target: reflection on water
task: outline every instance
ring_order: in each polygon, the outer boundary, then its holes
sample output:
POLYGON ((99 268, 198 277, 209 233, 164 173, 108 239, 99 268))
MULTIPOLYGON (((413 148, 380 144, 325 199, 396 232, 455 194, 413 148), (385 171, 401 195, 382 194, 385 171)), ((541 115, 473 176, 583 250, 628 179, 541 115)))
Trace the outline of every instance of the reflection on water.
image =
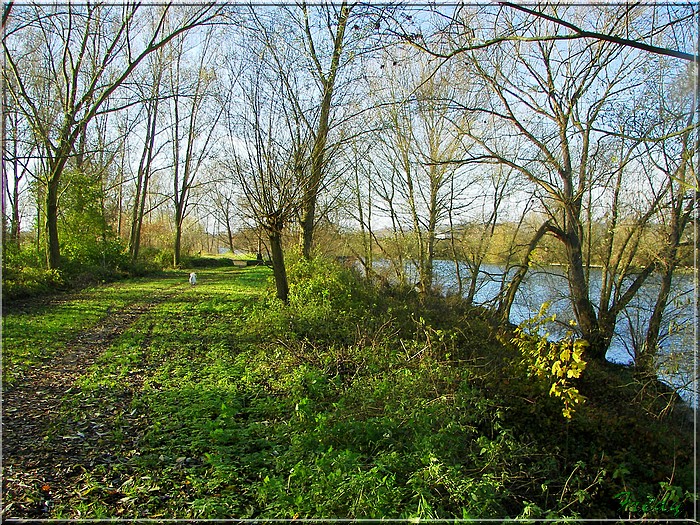
MULTIPOLYGON (((697 407, 697 399, 692 394, 693 375, 696 350, 693 299, 693 276, 688 274, 679 274, 674 279, 673 289, 662 323, 660 362, 660 378, 675 387, 684 398, 697 407)), ((556 321, 545 328, 554 338, 561 337, 570 329, 569 322, 574 318, 569 299, 569 291, 563 268, 559 266, 530 271, 520 288, 511 311, 510 321, 516 325, 534 316, 545 302, 550 303, 549 314, 556 314, 556 321)), ((660 286, 659 277, 651 276, 618 319, 615 336, 606 356, 609 361, 621 364, 630 364, 634 362, 635 347, 642 343, 646 329, 660 286)), ((496 265, 484 265, 479 274, 479 281, 475 302, 486 306, 493 305, 501 289, 504 269, 496 265)), ((454 264, 450 261, 434 261, 436 282, 447 292, 458 291, 454 264)), ((602 271, 592 268, 590 276, 591 296, 594 301, 599 297, 602 271)), ((466 265, 459 270, 463 277, 469 273, 466 265)))

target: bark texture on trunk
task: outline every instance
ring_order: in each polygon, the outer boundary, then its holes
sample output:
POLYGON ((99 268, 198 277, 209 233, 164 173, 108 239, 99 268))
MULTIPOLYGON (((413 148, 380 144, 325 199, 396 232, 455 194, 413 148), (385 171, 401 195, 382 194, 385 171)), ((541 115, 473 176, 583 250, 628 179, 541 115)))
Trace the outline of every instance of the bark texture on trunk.
POLYGON ((277 298, 288 304, 289 289, 282 245, 281 233, 275 231, 269 233, 269 239, 270 243, 274 277, 275 281, 277 298))

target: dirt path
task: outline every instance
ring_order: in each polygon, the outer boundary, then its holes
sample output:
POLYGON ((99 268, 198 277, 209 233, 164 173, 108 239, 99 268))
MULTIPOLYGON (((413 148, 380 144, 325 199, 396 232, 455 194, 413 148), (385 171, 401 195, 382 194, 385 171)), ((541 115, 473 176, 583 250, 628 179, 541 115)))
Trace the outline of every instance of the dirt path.
POLYGON ((85 406, 83 416, 77 421, 57 422, 56 418, 67 395, 80 391, 73 385, 110 345, 142 315, 184 289, 181 284, 163 289, 143 302, 132 304, 121 310, 111 312, 93 327, 77 334, 61 353, 41 366, 28 370, 20 382, 2 393, 2 494, 2 518, 51 518, 51 508, 71 491, 75 491, 76 479, 98 464, 111 464, 122 459, 105 452, 114 449, 106 445, 115 416, 120 415, 120 426, 128 426, 132 431, 126 441, 119 444, 118 450, 128 449, 129 441, 138 439, 138 433, 132 430, 146 424, 144 416, 127 412, 133 392, 140 386, 142 379, 138 374, 131 375, 125 383, 122 397, 100 407, 85 406))

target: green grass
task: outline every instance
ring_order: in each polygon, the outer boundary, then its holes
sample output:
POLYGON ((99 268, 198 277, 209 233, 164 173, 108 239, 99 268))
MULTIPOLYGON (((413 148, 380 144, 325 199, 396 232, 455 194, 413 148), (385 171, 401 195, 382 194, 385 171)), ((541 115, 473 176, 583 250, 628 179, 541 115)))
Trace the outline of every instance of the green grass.
MULTIPOLYGON (((63 416, 66 421, 84 417, 85 406, 109 416, 105 441, 115 459, 88 470, 78 478, 75 494, 55 508, 52 517, 193 518, 562 518, 628 518, 616 494, 629 489, 639 501, 673 493, 690 513, 692 437, 668 420, 657 420, 643 411, 620 381, 620 395, 607 397, 600 384, 609 383, 615 372, 591 365, 589 382, 580 385, 588 399, 569 422, 561 416, 561 404, 522 371, 515 348, 499 342, 480 313, 440 300, 425 303, 412 296, 395 297, 375 291, 329 263, 319 261, 290 263, 291 299, 288 308, 274 300, 268 267, 198 269, 198 282, 156 306, 123 333, 79 382, 80 394, 67 397, 63 416)), ((85 305, 121 294, 126 303, 172 281, 135 281, 89 293, 85 305)), ((32 319, 41 326, 50 318, 47 310, 32 319)), ((81 319, 85 326, 99 318, 99 312, 81 319)), ((46 334, 60 347, 60 330, 46 334)))
POLYGON ((52 358, 66 346, 80 331, 96 325, 106 316, 108 309, 118 310, 147 299, 162 291, 185 281, 185 277, 179 271, 157 279, 139 278, 104 286, 99 286, 84 290, 78 294, 57 295, 49 299, 30 300, 25 303, 12 303, 7 306, 8 311, 3 315, 2 325, 3 361, 3 383, 7 385, 15 382, 28 367, 38 365, 52 358))

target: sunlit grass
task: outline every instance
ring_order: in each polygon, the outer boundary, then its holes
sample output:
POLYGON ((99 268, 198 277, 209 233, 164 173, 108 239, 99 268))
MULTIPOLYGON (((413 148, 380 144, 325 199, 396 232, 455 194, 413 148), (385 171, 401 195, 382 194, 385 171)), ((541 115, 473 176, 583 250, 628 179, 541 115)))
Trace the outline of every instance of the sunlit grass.
POLYGON ((140 278, 85 290, 74 296, 56 296, 50 299, 31 301, 23 306, 12 305, 2 320, 2 338, 3 382, 6 386, 15 382, 29 367, 38 365, 65 351, 66 344, 73 340, 81 331, 97 325, 106 317, 108 311, 118 311, 132 304, 148 300, 155 294, 181 283, 183 278, 177 272, 157 279, 140 278))
MULTIPOLYGON (((172 279, 183 284, 168 300, 154 305, 122 333, 78 382, 79 392, 65 397, 61 416, 66 422, 85 418, 85 406, 105 417, 105 444, 113 460, 87 469, 78 482, 79 488, 54 510, 55 517, 90 517, 210 519, 243 518, 517 518, 616 517, 619 503, 612 498, 623 483, 653 497, 659 486, 645 474, 648 465, 684 484, 689 471, 668 443, 675 438, 661 422, 634 423, 627 438, 623 434, 633 420, 634 408, 622 414, 618 408, 598 407, 592 398, 570 421, 563 421, 560 408, 517 367, 517 352, 496 342, 484 320, 440 303, 432 306, 409 300, 383 297, 331 269, 301 263, 292 266, 293 296, 287 308, 275 300, 267 267, 199 269, 197 286, 187 284, 187 270, 172 279), (657 457, 648 457, 639 442, 656 445, 657 457), (624 481, 611 473, 625 467, 624 481)), ((135 287, 129 293, 146 294, 147 289, 135 287)))

